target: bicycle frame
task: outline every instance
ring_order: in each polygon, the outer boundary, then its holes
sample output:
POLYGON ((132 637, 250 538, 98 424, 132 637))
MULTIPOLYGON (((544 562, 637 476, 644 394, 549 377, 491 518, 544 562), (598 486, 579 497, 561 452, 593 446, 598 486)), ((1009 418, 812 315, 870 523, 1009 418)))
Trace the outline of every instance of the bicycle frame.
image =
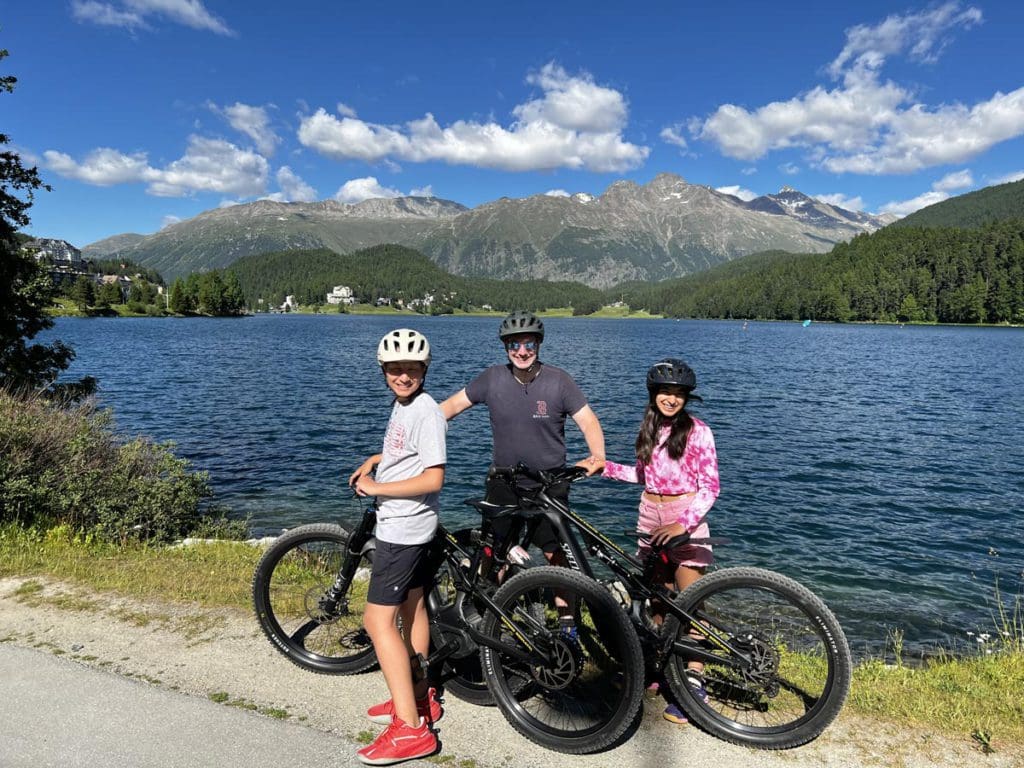
POLYGON ((510 543, 524 545, 530 541, 542 518, 548 520, 554 529, 561 550, 570 568, 599 581, 573 528, 581 533, 591 554, 606 566, 625 583, 631 602, 629 613, 642 641, 657 648, 660 654, 679 654, 692 661, 704 662, 711 661, 722 662, 722 658, 703 649, 696 638, 672 639, 661 638, 644 620, 640 612, 645 600, 659 600, 666 610, 682 622, 688 622, 691 627, 718 648, 727 650, 735 659, 734 665, 738 667, 749 661, 748 654, 737 648, 729 639, 696 616, 677 605, 675 599, 679 593, 653 581, 651 577, 658 554, 652 551, 645 564, 630 554, 558 498, 550 496, 543 487, 522 500, 535 508, 524 511, 525 531, 520 538, 510 537, 510 543))
MULTIPOLYGON (((445 611, 433 589, 427 594, 427 605, 431 623, 440 629, 467 636, 475 643, 492 649, 528 664, 542 663, 546 660, 542 651, 480 587, 479 567, 483 555, 482 548, 472 553, 462 547, 454 534, 439 524, 433 543, 433 573, 437 573, 443 562, 447 561, 458 598, 453 607, 456 611, 445 611), (497 616, 508 632, 521 644, 521 648, 494 639, 476 629, 466 617, 463 607, 466 598, 480 601, 497 616), (467 568, 462 567, 467 560, 469 564, 467 568)), ((364 512, 360 521, 350 534, 348 550, 334 583, 320 599, 318 606, 327 616, 339 610, 347 611, 347 593, 355 575, 360 557, 366 548, 373 546, 373 531, 376 521, 376 505, 371 505, 364 512)), ((461 647, 458 642, 450 640, 430 654, 425 666, 441 663, 461 647)), ((534 623, 536 629, 548 632, 527 617, 520 617, 534 623)))

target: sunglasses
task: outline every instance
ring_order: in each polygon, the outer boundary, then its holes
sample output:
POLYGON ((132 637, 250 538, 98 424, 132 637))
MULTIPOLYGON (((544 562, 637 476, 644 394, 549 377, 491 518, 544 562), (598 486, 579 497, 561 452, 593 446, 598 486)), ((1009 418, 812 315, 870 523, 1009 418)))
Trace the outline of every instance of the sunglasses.
POLYGON ((524 348, 528 351, 536 351, 539 343, 533 340, 525 341, 516 341, 514 340, 506 342, 505 348, 510 351, 518 351, 522 348, 524 348))

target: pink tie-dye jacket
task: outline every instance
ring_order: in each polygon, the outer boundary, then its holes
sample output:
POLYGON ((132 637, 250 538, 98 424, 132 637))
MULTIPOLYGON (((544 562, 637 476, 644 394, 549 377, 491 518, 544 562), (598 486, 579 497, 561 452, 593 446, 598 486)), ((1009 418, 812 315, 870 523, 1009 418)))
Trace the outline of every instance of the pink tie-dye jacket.
POLYGON ((645 464, 638 459, 633 466, 607 461, 603 473, 605 477, 631 483, 643 483, 646 490, 653 493, 669 495, 677 495, 696 492, 696 495, 678 520, 688 531, 697 526, 711 508, 720 491, 716 449, 713 435, 709 427, 699 419, 694 418, 683 456, 678 460, 671 460, 664 445, 670 430, 667 425, 659 431, 659 441, 652 453, 650 463, 645 464))

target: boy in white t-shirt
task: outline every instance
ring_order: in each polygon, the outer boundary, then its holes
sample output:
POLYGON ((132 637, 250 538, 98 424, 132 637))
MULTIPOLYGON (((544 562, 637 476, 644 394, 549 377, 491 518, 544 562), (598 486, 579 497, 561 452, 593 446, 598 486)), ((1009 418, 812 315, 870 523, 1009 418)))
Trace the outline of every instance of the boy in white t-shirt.
POLYGON ((359 495, 378 497, 376 547, 364 620, 392 698, 367 710, 372 721, 388 725, 372 744, 357 751, 358 760, 368 765, 387 765, 434 754, 440 747, 432 726, 443 714, 435 689, 429 688, 418 661, 428 655, 430 638, 424 597, 432 577, 428 547, 435 534, 446 461, 446 421, 436 401, 422 389, 431 354, 428 340, 416 330, 399 329, 386 334, 378 346, 378 358, 387 384, 395 398, 381 453, 370 457, 348 479, 359 495), (400 616, 404 633, 400 633, 396 619, 400 616))

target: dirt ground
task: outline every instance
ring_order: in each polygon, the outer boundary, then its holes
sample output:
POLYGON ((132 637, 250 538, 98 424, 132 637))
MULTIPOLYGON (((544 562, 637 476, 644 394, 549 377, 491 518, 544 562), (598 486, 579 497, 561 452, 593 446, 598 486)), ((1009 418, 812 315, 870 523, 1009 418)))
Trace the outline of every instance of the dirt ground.
MULTIPOLYGON (((348 677, 315 675, 297 668, 270 647, 251 614, 136 601, 97 594, 58 583, 10 578, 0 580, 0 641, 62 655, 85 665, 101 668, 190 696, 209 698, 304 724, 353 745, 377 728, 365 719, 366 706, 388 698, 381 674, 371 673, 348 677)), ((966 736, 959 741, 895 723, 881 723, 843 713, 823 735, 807 746, 780 752, 761 751, 727 744, 691 726, 676 726, 661 719, 661 701, 648 701, 641 728, 623 745, 603 753, 570 757, 542 749, 518 735, 495 708, 476 707, 448 696, 445 702, 446 714, 439 727, 444 750, 430 761, 466 768, 551 767, 564 765, 627 768, 662 768, 673 763, 731 768, 777 767, 798 768, 884 766, 927 768, 979 765, 994 768, 1023 768, 1024 752, 1019 745, 995 745, 996 753, 986 755, 966 736)))

